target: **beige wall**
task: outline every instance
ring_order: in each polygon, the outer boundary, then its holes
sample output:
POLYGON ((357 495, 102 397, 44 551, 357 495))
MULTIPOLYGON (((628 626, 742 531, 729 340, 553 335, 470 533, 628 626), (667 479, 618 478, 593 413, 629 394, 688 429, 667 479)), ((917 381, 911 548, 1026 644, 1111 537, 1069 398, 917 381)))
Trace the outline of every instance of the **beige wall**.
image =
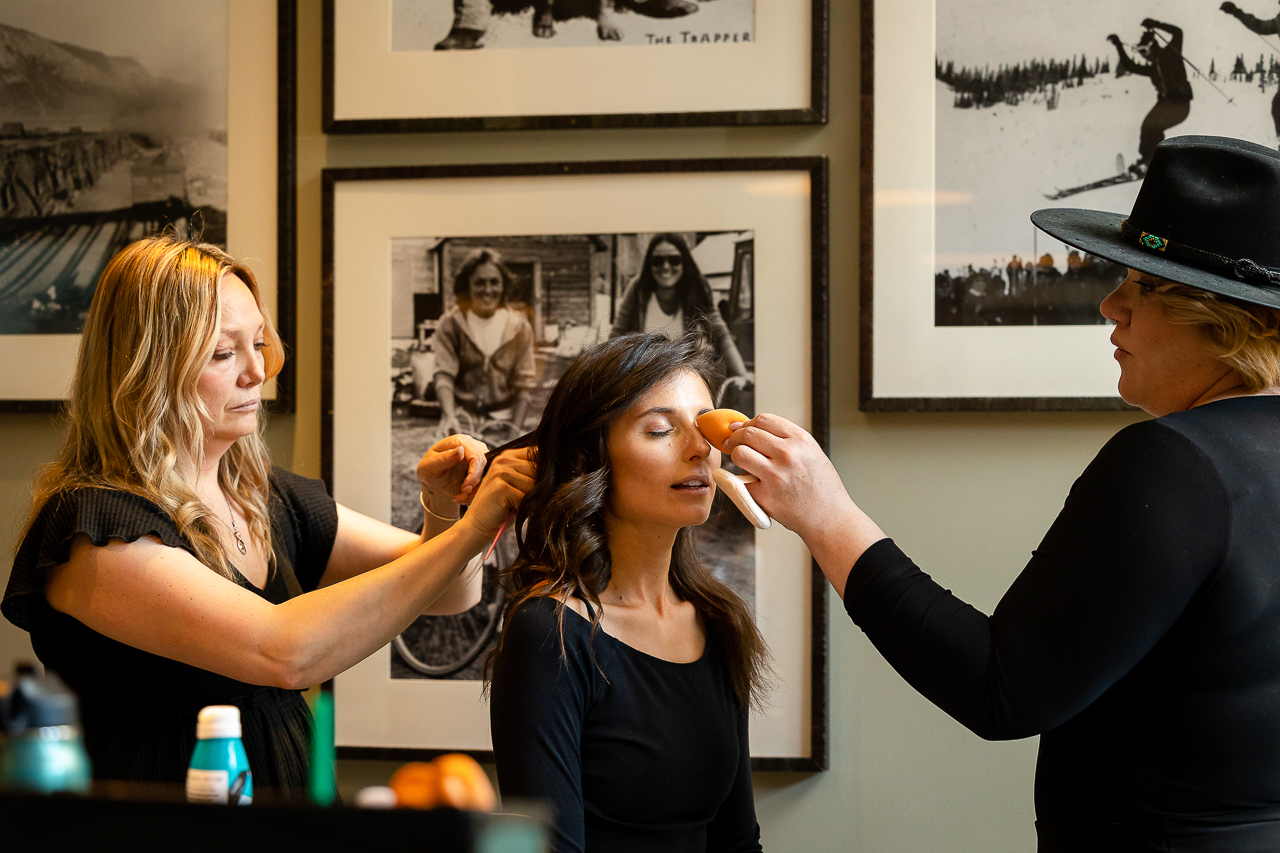
MULTIPOLYGON (((298 414, 274 418, 270 431, 276 460, 306 475, 319 475, 320 169, 331 167, 567 160, 824 154, 830 158, 832 441, 834 461, 856 499, 928 571, 969 602, 989 613, 1052 519, 1074 478, 1106 438, 1135 417, 1098 414, 978 414, 866 415, 857 409, 858 250, 858 3, 832 0, 830 124, 822 127, 573 131, 326 137, 320 131, 320 0, 300 2, 299 63, 298 414)), ((757 804, 766 849, 777 851, 860 851, 883 853, 1026 851, 1034 847, 1032 793, 1035 741, 989 744, 974 737, 907 687, 844 616, 840 602, 831 594, 831 770, 815 775, 757 774, 757 804)), ((0 544, 12 546, 22 516, 30 471, 56 450, 55 421, 40 415, 0 415, 0 544)), ((343 762, 343 787, 386 779, 393 764, 343 762)), ((31 653, 25 634, 0 622, 0 667, 31 653)))

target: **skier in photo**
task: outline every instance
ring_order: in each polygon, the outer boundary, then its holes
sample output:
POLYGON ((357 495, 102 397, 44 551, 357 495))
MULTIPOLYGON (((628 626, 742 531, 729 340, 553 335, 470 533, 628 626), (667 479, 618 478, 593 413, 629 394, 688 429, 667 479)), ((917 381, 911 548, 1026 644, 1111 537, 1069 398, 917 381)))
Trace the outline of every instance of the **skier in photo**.
POLYGON ((1147 63, 1140 65, 1128 56, 1119 37, 1113 33, 1106 38, 1115 46, 1119 56, 1118 68, 1130 73, 1149 77, 1157 91, 1157 102, 1142 121, 1139 149, 1139 158, 1129 169, 1137 175, 1145 174, 1147 163, 1156 146, 1165 139, 1165 131, 1181 123, 1188 117, 1193 94, 1186 72, 1182 55, 1182 30, 1178 27, 1148 18, 1141 23, 1145 30, 1135 50, 1147 63), (1166 31, 1170 37, 1167 44, 1161 45, 1155 29, 1166 31))
MULTIPOLYGON (((1242 10, 1229 0, 1221 5, 1220 9, 1225 13, 1233 16, 1251 31, 1260 35, 1272 35, 1280 33, 1280 14, 1269 20, 1258 18, 1242 10)), ((1271 112, 1277 136, 1280 137, 1280 91, 1278 91, 1271 104, 1271 112)))

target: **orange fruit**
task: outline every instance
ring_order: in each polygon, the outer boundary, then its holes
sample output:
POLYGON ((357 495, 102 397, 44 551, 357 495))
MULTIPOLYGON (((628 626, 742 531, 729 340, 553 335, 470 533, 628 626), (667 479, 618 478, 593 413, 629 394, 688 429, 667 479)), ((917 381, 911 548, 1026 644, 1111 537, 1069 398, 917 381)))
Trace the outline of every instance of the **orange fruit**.
POLYGON ((395 771, 388 785, 396 794, 398 807, 405 808, 430 809, 441 804, 439 779, 441 774, 439 768, 433 764, 422 762, 412 762, 404 765, 395 771))
POLYGON ((454 753, 439 756, 430 763, 412 762, 404 765, 394 772, 388 785, 396 793, 399 807, 429 809, 444 806, 458 809, 491 812, 496 804, 496 795, 487 775, 477 762, 466 754, 454 753))
POLYGON ((696 424, 709 443, 717 449, 723 451, 725 442, 731 434, 729 427, 731 423, 748 421, 749 417, 743 413, 730 409, 715 409, 699 416, 696 420, 696 424))
POLYGON ((496 795, 487 775, 478 763, 468 755, 460 753, 452 753, 437 757, 433 762, 441 773, 441 789, 445 802, 458 808, 489 812, 493 810, 496 804, 496 795))

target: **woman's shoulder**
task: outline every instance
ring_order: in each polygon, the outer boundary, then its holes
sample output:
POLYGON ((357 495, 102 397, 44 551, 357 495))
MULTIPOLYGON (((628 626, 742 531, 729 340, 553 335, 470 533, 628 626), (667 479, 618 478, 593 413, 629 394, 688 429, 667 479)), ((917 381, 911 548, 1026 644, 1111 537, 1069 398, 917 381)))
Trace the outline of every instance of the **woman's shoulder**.
POLYGON ((43 592, 49 569, 70 561, 72 544, 82 536, 94 545, 103 546, 113 539, 132 543, 144 538, 158 540, 164 545, 190 551, 190 545, 181 535, 173 521, 163 509, 147 498, 117 488, 82 486, 54 493, 36 512, 16 552, 9 583, 4 594, 3 613, 15 624, 28 630, 37 611, 44 601, 43 592))
POLYGON ((306 477, 279 466, 272 466, 269 473, 269 484, 274 494, 291 508, 305 510, 327 509, 333 507, 335 501, 329 494, 327 486, 322 480, 306 477))
POLYGON ((462 308, 456 304, 448 307, 441 316, 436 331, 437 335, 442 331, 456 332, 464 327, 464 312, 462 308))
POLYGON ((546 595, 534 595, 519 601, 508 615, 503 640, 504 651, 509 645, 527 652, 570 656, 572 658, 592 656, 593 635, 587 611, 579 600, 571 598, 566 600, 546 595))
MULTIPOLYGON (((1126 426, 1110 438, 1100 451, 1094 462, 1105 459, 1108 464, 1126 469, 1136 466, 1199 464, 1212 455, 1215 446, 1232 443, 1242 437, 1247 439, 1256 427, 1244 418, 1235 418, 1241 408, 1221 405, 1234 401, 1226 400, 1142 421, 1126 426)), ((1269 427, 1280 439, 1280 419, 1269 418, 1269 427)))
POLYGON ((523 311, 506 306, 499 309, 506 312, 505 326, 507 336, 512 337, 523 334, 533 335, 532 327, 528 319, 523 311))
POLYGON ((167 544, 178 545, 182 543, 175 524, 167 512, 151 500, 133 492, 111 487, 81 486, 53 494, 38 511, 27 535, 28 539, 35 535, 71 536, 83 532, 97 545, 105 544, 108 538, 120 538, 130 542, 147 535, 156 536, 167 544))
POLYGON ((519 627, 525 630, 544 632, 551 629, 558 630, 563 610, 569 609, 582 616, 582 620, 571 619, 568 613, 563 613, 566 629, 588 619, 584 605, 576 598, 565 599, 557 596, 547 595, 532 595, 520 600, 513 607, 508 619, 511 628, 519 627))
POLYGON ((1072 494, 1090 495, 1106 506, 1134 505, 1146 507, 1153 501, 1203 505, 1225 499, 1223 482, 1212 441, 1207 442, 1186 429, 1179 419, 1167 416, 1133 424, 1121 429, 1106 442, 1073 485, 1072 494))
POLYGON ((643 274, 637 274, 629 280, 623 289, 620 299, 624 301, 639 299, 642 292, 646 289, 644 286, 644 278, 643 274))

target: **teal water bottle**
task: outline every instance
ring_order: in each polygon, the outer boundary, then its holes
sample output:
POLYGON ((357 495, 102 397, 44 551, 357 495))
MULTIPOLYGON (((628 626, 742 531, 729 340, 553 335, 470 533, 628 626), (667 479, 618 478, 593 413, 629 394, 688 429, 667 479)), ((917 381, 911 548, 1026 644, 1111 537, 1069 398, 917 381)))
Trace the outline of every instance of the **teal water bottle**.
POLYGON ((253 790, 252 775, 241 738, 242 734, 239 707, 225 706, 207 706, 199 712, 197 724, 197 743, 193 753, 186 780, 186 798, 191 802, 247 805, 252 802, 253 790))
POLYGON ((49 673, 42 677, 24 673, 18 677, 11 692, 5 699, 1 710, 9 737, 8 746, 0 756, 0 782, 17 789, 42 793, 67 792, 88 794, 91 786, 90 762, 83 744, 77 698, 56 675, 49 673))

